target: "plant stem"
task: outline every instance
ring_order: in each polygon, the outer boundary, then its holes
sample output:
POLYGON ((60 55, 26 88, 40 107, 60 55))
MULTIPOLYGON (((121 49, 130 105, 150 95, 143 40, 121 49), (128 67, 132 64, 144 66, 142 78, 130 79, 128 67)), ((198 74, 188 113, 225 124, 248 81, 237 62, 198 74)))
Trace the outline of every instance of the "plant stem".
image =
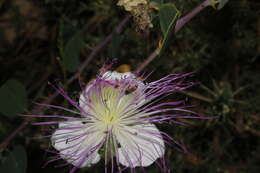
MULTIPOLYGON (((112 33, 111 33, 100 43, 95 47, 94 47, 92 52, 91 53, 82 64, 78 69, 78 73, 73 76, 68 80, 68 84, 74 81, 85 68, 89 63, 98 53, 101 50, 112 40, 112 33)), ((174 32, 176 33, 188 22, 201 11, 206 8, 209 4, 211 0, 206 0, 203 2, 198 6, 186 15, 177 21, 177 23, 174 32)), ((9 136, 5 138, 5 139, 0 145, 0 151, 4 149, 18 133, 24 129, 29 123, 29 119, 25 119, 9 136)), ((143 69, 153 60, 158 56, 159 52, 158 48, 156 48, 156 50, 152 52, 144 62, 137 68, 135 72, 138 73, 143 69)), ((118 33, 122 32, 123 28, 127 23, 131 17, 131 16, 127 15, 120 24, 116 27, 115 31, 118 33)), ((43 102, 46 103, 50 103, 55 99, 58 94, 57 92, 56 92, 43 102)), ((42 107, 37 106, 33 112, 36 114, 42 111, 42 107)))
MULTIPOLYGON (((69 84, 73 82, 84 69, 89 63, 98 53, 100 51, 112 40, 113 33, 111 33, 101 42, 96 46, 95 46, 90 54, 81 65, 79 68, 78 73, 77 73, 69 79, 67 84, 69 84)), ((0 143, 0 151, 6 148, 13 138, 15 138, 18 133, 24 129, 28 125, 30 120, 27 118, 8 136, 0 143)), ((130 15, 127 15, 119 24, 115 29, 115 32, 120 33, 122 32, 125 25, 127 24, 131 17, 130 15)), ((42 102, 49 105, 59 94, 56 92, 53 94, 45 100, 42 102)), ((43 107, 38 106, 37 105, 33 111, 32 111, 34 115, 40 112, 41 112, 43 107)))
POLYGON ((182 27, 194 17, 200 12, 204 9, 209 6, 209 5, 212 0, 206 0, 203 2, 187 14, 183 17, 178 20, 176 24, 175 30, 174 32, 176 33, 181 30, 182 27))
MULTIPOLYGON (((203 2, 187 14, 183 17, 178 20, 175 27, 174 32, 175 33, 179 32, 187 22, 188 22, 200 12, 204 9, 209 6, 209 5, 212 0, 206 0, 203 2)), ((139 65, 135 71, 135 74, 137 74, 139 73, 151 62, 159 55, 160 52, 157 47, 156 50, 155 50, 147 57, 143 63, 139 65)))
MULTIPOLYGON (((92 52, 90 54, 85 60, 79 68, 77 73, 68 80, 68 83, 70 83, 76 79, 83 71, 88 64, 89 66, 89 63, 98 53, 101 50, 111 41, 113 37, 113 33, 110 33, 103 41, 93 48, 92 52)), ((127 15, 115 29, 115 32, 119 34, 120 33, 122 32, 125 25, 127 24, 131 17, 130 15, 127 15)))

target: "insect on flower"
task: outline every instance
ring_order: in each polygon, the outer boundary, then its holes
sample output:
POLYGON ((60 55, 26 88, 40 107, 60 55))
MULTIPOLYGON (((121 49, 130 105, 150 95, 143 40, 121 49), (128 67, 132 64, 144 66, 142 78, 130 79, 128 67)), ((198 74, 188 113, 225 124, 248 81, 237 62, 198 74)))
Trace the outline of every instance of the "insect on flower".
POLYGON ((183 90, 193 85, 193 83, 184 83, 183 79, 191 74, 172 74, 154 82, 146 83, 131 72, 120 73, 113 71, 103 71, 85 87, 80 95, 79 101, 73 101, 66 93, 63 88, 57 86, 53 86, 71 105, 75 107, 76 111, 60 106, 41 104, 40 105, 58 109, 69 112, 73 116, 57 115, 26 115, 33 116, 63 119, 60 121, 40 122, 32 123, 35 125, 45 125, 56 124, 59 126, 51 136, 52 146, 56 149, 57 157, 48 162, 64 159, 66 163, 60 166, 71 164, 74 166, 69 172, 72 173, 78 168, 87 167, 97 163, 101 160, 105 160, 105 171, 111 170, 111 172, 122 172, 129 167, 133 173, 136 167, 146 167, 155 163, 161 168, 163 172, 169 172, 165 165, 164 157, 166 144, 180 145, 174 139, 158 129, 155 123, 178 123, 177 118, 204 118, 186 109, 190 106, 185 106, 183 101, 167 102, 162 102, 162 98, 172 93, 183 90))

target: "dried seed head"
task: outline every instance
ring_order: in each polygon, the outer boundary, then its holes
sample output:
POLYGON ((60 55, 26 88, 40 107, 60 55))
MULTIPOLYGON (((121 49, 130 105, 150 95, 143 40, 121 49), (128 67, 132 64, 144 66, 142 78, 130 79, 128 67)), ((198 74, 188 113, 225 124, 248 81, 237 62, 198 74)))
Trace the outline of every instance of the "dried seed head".
POLYGON ((116 4, 124 7, 126 11, 130 12, 134 19, 136 26, 137 31, 144 32, 148 32, 149 28, 152 28, 153 26, 151 22, 150 15, 151 10, 150 9, 150 4, 149 0, 118 0, 120 1, 116 4))
POLYGON ((147 5, 149 3, 148 0, 119 0, 117 4, 118 6, 122 6, 126 9, 124 10, 131 12, 133 9, 134 8, 140 5, 144 5, 143 4, 147 5))

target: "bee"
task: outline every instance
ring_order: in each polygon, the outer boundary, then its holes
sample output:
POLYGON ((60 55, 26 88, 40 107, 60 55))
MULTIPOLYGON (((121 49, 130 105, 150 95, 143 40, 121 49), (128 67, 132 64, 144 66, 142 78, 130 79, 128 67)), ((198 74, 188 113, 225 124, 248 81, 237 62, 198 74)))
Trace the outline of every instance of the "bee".
POLYGON ((131 94, 132 92, 136 91, 136 90, 138 87, 138 85, 133 85, 135 86, 129 86, 125 91, 125 95, 131 94))
POLYGON ((120 73, 131 72, 131 66, 126 64, 123 64, 119 66, 116 70, 116 71, 120 73))

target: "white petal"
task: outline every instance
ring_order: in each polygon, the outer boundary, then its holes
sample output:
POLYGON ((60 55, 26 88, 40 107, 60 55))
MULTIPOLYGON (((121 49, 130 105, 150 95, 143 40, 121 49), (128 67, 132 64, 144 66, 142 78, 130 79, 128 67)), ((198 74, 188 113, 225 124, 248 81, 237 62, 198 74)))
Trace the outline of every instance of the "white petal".
MULTIPOLYGON (((102 79, 108 81, 118 81, 122 80, 127 79, 130 84, 133 84, 133 88, 138 87, 132 91, 135 91, 133 92, 137 97, 137 94, 139 99, 137 104, 144 103, 145 99, 143 96, 144 89, 145 85, 141 80, 136 79, 136 77, 133 73, 129 72, 121 73, 113 71, 107 71, 107 72, 103 74, 102 79)), ((85 113, 89 113, 91 112, 89 108, 88 101, 88 95, 90 91, 89 91, 95 81, 92 81, 87 85, 85 89, 81 94, 79 100, 79 106, 83 109, 85 113)), ((131 90, 131 86, 129 89, 131 90)))
POLYGON ((107 71, 107 72, 103 74, 102 78, 106 80, 121 80, 127 78, 131 78, 129 77, 134 78, 135 78, 135 75, 133 73, 129 72, 121 73, 114 71, 110 72, 112 71, 107 71))
POLYGON ((119 162, 123 165, 127 167, 135 167, 140 166, 145 167, 150 165, 159 158, 160 158, 164 155, 165 151, 165 146, 161 135, 159 131, 154 124, 147 124, 145 125, 125 126, 124 128, 125 130, 120 129, 116 130, 116 137, 119 142, 121 146, 118 151, 118 156, 119 162))
MULTIPOLYGON (((87 86, 85 90, 86 91, 83 91, 80 95, 79 101, 79 105, 83 110, 84 112, 88 112, 89 110, 89 108, 87 104, 88 103, 87 100, 87 94, 86 94, 88 91, 90 87, 91 86, 87 86)), ((90 85, 92 85, 91 83, 90 85)))
MULTIPOLYGON (((108 71, 101 77, 104 79, 108 81, 111 80, 115 80, 119 81, 125 79, 127 79, 129 83, 129 84, 133 85, 129 88, 130 92, 133 88, 133 90, 134 95, 143 95, 144 93, 144 89, 145 85, 142 80, 137 79, 137 78, 134 73, 129 72, 121 73, 114 71, 108 71)), ((144 101, 144 98, 141 100, 144 101)))
POLYGON ((100 148, 99 144, 101 143, 104 138, 104 134, 99 132, 97 132, 95 128, 90 126, 87 124, 83 124, 82 121, 67 121, 65 122, 61 122, 59 125, 59 129, 56 130, 51 139, 53 147, 60 152, 61 157, 67 161, 68 162, 76 166, 81 167, 89 166, 96 163, 100 160, 100 156, 98 153, 99 148, 100 148), (75 127, 80 127, 78 128, 75 127), (66 129, 63 128, 68 128, 66 129))
MULTIPOLYGON (((135 77, 136 79, 135 75, 129 72, 124 73, 120 73, 113 71, 114 72, 108 71, 107 72, 103 74, 102 78, 107 81, 114 80, 118 80, 118 81, 126 78, 130 78, 130 77, 134 79, 135 77)), ((81 94, 79 100, 79 104, 82 109, 86 112, 90 111, 89 110, 87 103, 88 95, 87 96, 89 89, 94 85, 92 84, 96 81, 93 81, 91 82, 87 85, 85 89, 81 94)))

